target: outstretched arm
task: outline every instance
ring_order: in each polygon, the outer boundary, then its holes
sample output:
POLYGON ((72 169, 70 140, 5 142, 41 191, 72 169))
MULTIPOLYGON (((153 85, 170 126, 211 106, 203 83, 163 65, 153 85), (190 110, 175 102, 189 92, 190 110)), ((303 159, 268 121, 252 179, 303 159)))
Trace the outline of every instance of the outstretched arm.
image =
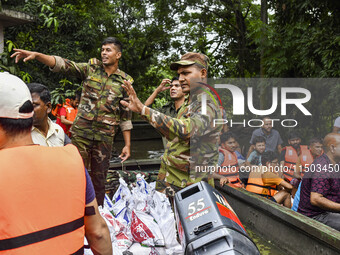
POLYGON ((44 64, 52 68, 55 66, 56 62, 54 57, 52 56, 37 52, 30 51, 26 50, 18 49, 14 49, 15 53, 11 55, 12 58, 15 57, 15 62, 18 63, 22 58, 24 62, 35 59, 44 64))
POLYGON ((171 82, 171 80, 169 79, 163 79, 161 83, 150 96, 145 102, 144 104, 147 106, 149 106, 153 103, 155 99, 158 95, 160 93, 163 91, 164 91, 170 88, 169 86, 165 87, 166 84, 170 84, 171 82))
MULTIPOLYGON (((127 107, 132 111, 142 114, 143 118, 146 120, 162 134, 166 139, 171 140, 176 137, 182 140, 189 140, 192 135, 198 137, 208 133, 213 129, 219 130, 220 126, 212 127, 213 119, 220 119, 219 112, 214 105, 209 104, 207 108, 207 115, 201 114, 200 115, 201 109, 192 109, 193 114, 189 117, 183 118, 173 118, 156 111, 145 106, 138 98, 135 91, 131 85, 128 81, 124 81, 125 85, 122 85, 127 92, 129 96, 129 102, 122 100, 120 102, 123 106, 127 107)), ((198 107, 201 105, 199 103, 198 107)))

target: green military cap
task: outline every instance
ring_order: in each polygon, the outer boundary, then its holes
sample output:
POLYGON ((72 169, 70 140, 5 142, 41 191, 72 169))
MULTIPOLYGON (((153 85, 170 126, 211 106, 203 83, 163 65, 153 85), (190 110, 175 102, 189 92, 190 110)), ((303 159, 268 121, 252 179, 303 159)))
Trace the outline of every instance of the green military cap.
POLYGON ((208 70, 209 60, 209 58, 205 55, 201 53, 187 52, 189 53, 184 54, 179 61, 172 63, 171 62, 170 69, 172 70, 176 70, 180 67, 178 66, 189 66, 195 64, 196 64, 207 70, 208 70))

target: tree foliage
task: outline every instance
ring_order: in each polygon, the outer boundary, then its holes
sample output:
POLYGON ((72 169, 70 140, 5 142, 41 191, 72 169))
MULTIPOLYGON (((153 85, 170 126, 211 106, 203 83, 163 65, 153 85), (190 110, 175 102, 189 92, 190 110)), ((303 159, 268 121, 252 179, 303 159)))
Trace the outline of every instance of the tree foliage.
MULTIPOLYGON (((68 1, 58 0, 2 0, 3 7, 15 8, 35 17, 35 22, 6 29, 7 52, 1 56, 1 68, 23 76, 28 80, 44 83, 52 90, 57 88, 55 95, 59 93, 64 94, 76 89, 79 81, 70 79, 67 83, 62 75, 51 73, 48 68, 34 61, 15 65, 8 55, 13 46, 64 57, 79 62, 84 62, 93 57, 100 58, 101 41, 108 36, 117 36, 123 43, 124 47, 120 67, 135 79, 135 87, 139 96, 144 100, 150 95, 163 78, 171 78, 175 73, 169 70, 169 63, 188 51, 201 51, 210 57, 210 77, 220 78, 225 77, 260 77, 260 63, 263 68, 263 77, 325 77, 332 78, 340 76, 340 35, 339 7, 337 1, 327 0, 322 1, 312 0, 262 0, 261 4, 268 3, 268 25, 261 20, 261 5, 251 0, 173 0, 72 0, 68 1)), ((324 110, 318 112, 317 105, 312 105, 314 115, 320 114, 329 127, 332 121, 340 112, 338 108, 327 105, 322 106, 324 110)), ((326 90, 318 90, 319 96, 331 102, 338 102, 337 95, 340 87, 333 87, 326 90)), ((157 105, 164 104, 166 96, 166 92, 163 98, 158 98, 157 105)), ((320 130, 317 118, 310 123, 320 130)), ((264 86, 258 88, 258 95, 267 89, 264 86)))

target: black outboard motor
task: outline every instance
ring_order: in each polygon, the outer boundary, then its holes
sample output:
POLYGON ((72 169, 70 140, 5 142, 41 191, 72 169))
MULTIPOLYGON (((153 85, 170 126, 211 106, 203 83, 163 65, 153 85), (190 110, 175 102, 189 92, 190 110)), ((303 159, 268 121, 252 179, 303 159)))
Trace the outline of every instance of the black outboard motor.
POLYGON ((186 255, 215 255, 219 254, 228 255, 255 255, 260 254, 256 246, 247 234, 242 224, 239 220, 235 213, 226 200, 218 191, 205 182, 202 181, 185 188, 175 195, 175 210, 178 233, 184 250, 186 255))

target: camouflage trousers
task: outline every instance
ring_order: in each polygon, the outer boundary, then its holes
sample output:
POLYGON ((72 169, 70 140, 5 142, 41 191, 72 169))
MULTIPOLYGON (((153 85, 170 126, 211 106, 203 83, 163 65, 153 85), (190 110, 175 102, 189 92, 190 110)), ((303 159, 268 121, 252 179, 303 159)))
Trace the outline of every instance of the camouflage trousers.
POLYGON ((102 141, 90 140, 73 134, 72 138, 72 142, 78 149, 82 157, 85 166, 89 171, 91 178, 95 191, 98 205, 103 205, 104 198, 105 194, 105 184, 106 180, 107 172, 109 168, 112 146, 113 142, 113 138, 108 141, 102 141))

